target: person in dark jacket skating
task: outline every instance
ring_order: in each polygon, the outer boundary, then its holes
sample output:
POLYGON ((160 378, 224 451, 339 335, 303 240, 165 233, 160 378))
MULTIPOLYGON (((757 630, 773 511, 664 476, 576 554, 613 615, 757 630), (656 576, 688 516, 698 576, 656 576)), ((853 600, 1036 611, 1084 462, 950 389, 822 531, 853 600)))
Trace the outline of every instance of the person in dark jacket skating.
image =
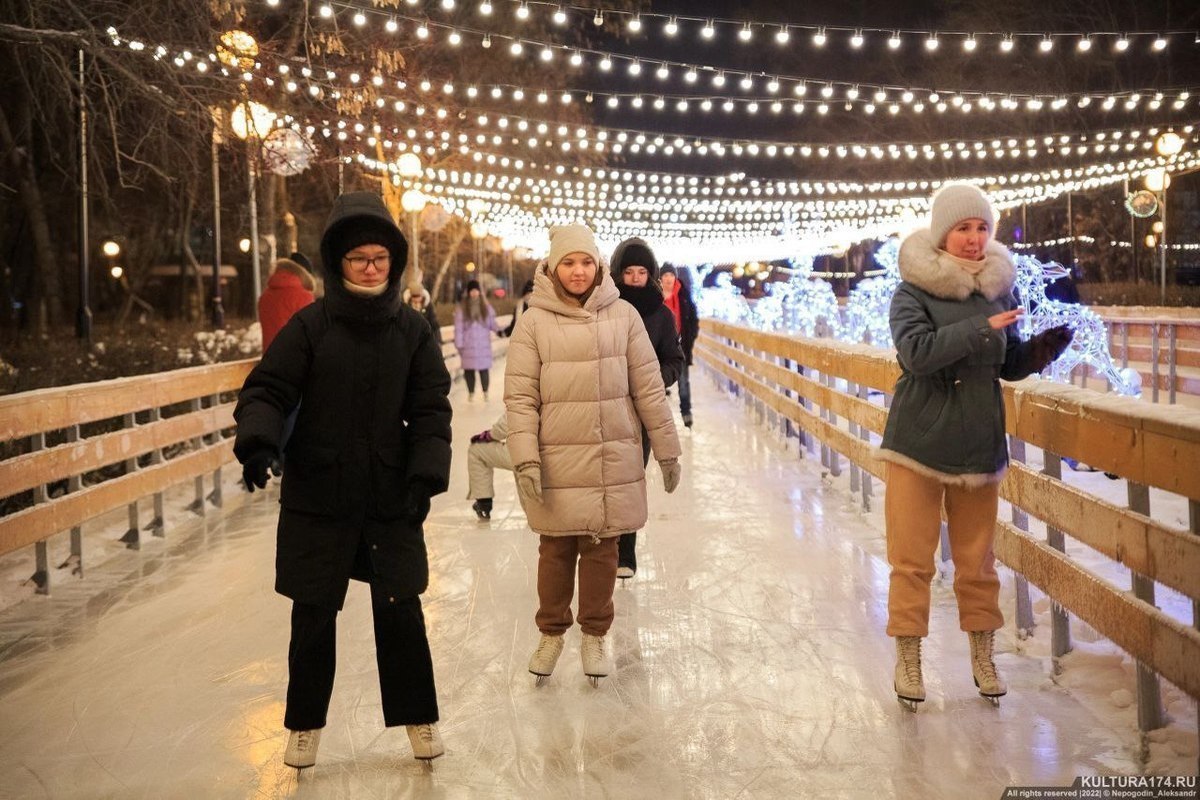
POLYGON ((293 601, 285 727, 291 732, 284 760, 291 767, 313 766, 332 691, 335 665, 335 625, 351 577, 370 584, 385 726, 406 725, 415 757, 429 760, 442 754, 432 662, 419 596, 428 585, 428 566, 422 527, 432 496, 446 490, 449 478, 451 429, 450 380, 440 350, 423 316, 400 302, 400 281, 409 246, 379 198, 370 192, 354 192, 336 198, 321 244, 326 296, 296 313, 245 381, 234 414, 238 428, 234 447, 248 490, 265 487, 280 458, 280 437, 285 418, 303 399, 287 450, 287 470, 282 479, 276 562, 276 590, 293 601))
POLYGON ((993 545, 998 506, 998 486, 1008 462, 1003 400, 999 379, 1018 380, 1045 368, 1066 349, 1073 335, 1067 325, 1048 329, 1022 343, 1016 324, 1023 312, 1012 295, 1017 270, 1008 249, 993 240, 995 215, 987 196, 970 184, 947 184, 933 197, 930 227, 911 234, 899 251, 900 284, 890 306, 890 325, 901 369, 878 456, 887 462, 885 513, 888 559, 891 566, 887 634, 896 638, 897 654, 894 683, 898 698, 911 709, 925 698, 919 647, 928 630, 930 586, 944 505, 955 568, 954 584, 961 629, 969 634, 972 672, 980 694, 994 702, 1007 691, 993 660, 994 631, 1003 626, 993 545))
POLYGON ((674 267, 666 264, 660 271, 660 279, 665 304, 672 313, 680 338, 685 361, 678 378, 681 416, 685 427, 691 428, 693 424, 690 387, 689 368, 692 364, 694 343, 699 333, 699 324, 697 308, 692 298, 689 285, 679 278, 674 267))
MULTIPOLYGON (((641 318, 658 359, 664 387, 669 387, 675 383, 684 367, 684 355, 672 313, 665 305, 663 290, 658 281, 659 262, 645 241, 635 237, 620 243, 612 254, 610 269, 622 299, 634 306, 641 318)), ((618 542, 618 578, 625 579, 632 578, 637 571, 636 552, 636 530, 621 535, 618 542)), ((648 463, 650 448, 648 433, 643 425, 642 432, 642 448, 644 465, 648 463)))

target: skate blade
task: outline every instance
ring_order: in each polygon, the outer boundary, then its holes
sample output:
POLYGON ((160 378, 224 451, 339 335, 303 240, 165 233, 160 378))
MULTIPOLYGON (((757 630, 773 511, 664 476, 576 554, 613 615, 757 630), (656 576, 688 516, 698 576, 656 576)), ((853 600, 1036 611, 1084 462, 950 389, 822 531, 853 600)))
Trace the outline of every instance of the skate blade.
MULTIPOLYGON (((980 691, 979 693, 981 697, 990 702, 994 707, 999 707, 999 698, 1005 696, 1007 692, 1001 692, 997 694, 990 694, 980 691)), ((976 688, 979 689, 979 684, 978 680, 974 680, 976 688)))
POLYGON ((548 680, 550 676, 548 675, 541 675, 536 673, 532 673, 535 677, 535 687, 540 687, 544 685, 548 680))
POLYGON ((600 680, 606 676, 587 676, 589 681, 593 688, 598 688, 600 684, 600 680))

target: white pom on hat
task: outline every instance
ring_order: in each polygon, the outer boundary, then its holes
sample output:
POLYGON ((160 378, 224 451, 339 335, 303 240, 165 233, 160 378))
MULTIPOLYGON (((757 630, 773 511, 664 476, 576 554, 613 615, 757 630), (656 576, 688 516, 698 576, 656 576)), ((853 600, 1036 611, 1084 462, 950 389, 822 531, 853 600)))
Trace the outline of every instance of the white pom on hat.
POLYGON ((932 198, 930 227, 934 242, 941 246, 952 228, 962 220, 978 218, 987 222, 990 230, 995 231, 995 214, 991 204, 986 195, 977 186, 961 183, 950 183, 943 186, 932 198))
POLYGON ((600 260, 599 253, 593 233, 587 226, 580 224, 570 224, 551 227, 549 232, 550 240, 550 249, 547 263, 551 269, 556 268, 563 258, 571 253, 580 252, 588 254, 599 264, 600 260))

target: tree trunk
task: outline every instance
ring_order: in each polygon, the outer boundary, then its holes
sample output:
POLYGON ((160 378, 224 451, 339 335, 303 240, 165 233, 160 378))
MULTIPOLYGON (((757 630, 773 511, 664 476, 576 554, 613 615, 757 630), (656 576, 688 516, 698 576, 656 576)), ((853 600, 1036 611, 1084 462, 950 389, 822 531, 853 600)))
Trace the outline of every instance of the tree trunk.
POLYGON ((469 231, 466 225, 458 226, 458 232, 451 237, 452 241, 437 272, 431 292, 431 298, 438 298, 441 285, 450 267, 455 262, 459 247, 469 231))
POLYGON ((47 333, 47 325, 56 326, 62 319, 62 289, 58 268, 58 259, 54 249, 45 207, 37 180, 30 146, 18 144, 4 107, 0 104, 0 144, 9 154, 14 170, 18 177, 18 185, 34 246, 34 255, 37 271, 34 284, 36 298, 26 298, 27 301, 38 299, 39 318, 37 322, 37 331, 44 337, 47 333))
POLYGON ((186 318, 190 321, 198 321, 202 316, 205 300, 205 295, 200 265, 192 250, 190 242, 190 235, 195 199, 190 189, 187 194, 184 216, 180 231, 181 239, 181 249, 180 282, 182 287, 184 280, 184 275, 189 269, 194 279, 194 290, 185 307, 186 318))

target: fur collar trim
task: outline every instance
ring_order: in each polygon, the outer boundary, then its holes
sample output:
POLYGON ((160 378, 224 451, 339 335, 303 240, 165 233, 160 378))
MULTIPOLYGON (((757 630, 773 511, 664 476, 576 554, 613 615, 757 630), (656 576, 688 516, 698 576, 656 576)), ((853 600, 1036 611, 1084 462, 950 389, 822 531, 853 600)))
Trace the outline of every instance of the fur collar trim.
POLYGON ((1016 268, 1008 249, 994 240, 987 242, 982 269, 978 275, 972 275, 956 265, 949 255, 938 249, 929 230, 918 230, 905 239, 900 249, 898 262, 901 279, 939 298, 964 301, 974 292, 978 292, 991 302, 1011 293, 1015 282, 1016 268))

